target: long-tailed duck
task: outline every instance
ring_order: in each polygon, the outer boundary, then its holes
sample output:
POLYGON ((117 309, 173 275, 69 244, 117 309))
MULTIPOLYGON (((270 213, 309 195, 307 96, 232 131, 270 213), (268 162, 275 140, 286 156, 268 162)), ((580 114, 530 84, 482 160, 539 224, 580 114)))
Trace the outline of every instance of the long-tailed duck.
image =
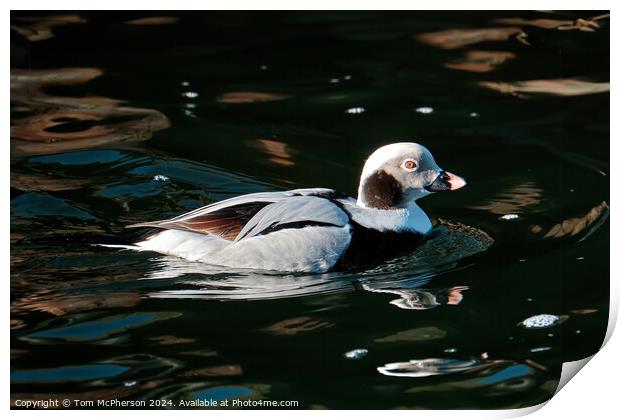
POLYGON ((378 148, 366 161, 361 176, 357 199, 323 188, 299 189, 289 191, 252 193, 214 203, 171 219, 135 224, 128 227, 149 227, 159 229, 144 240, 135 244, 134 249, 156 252, 225 267, 294 272, 322 272, 360 267, 412 249, 419 245, 431 231, 432 225, 428 217, 416 203, 417 200, 434 192, 455 190, 467 185, 464 179, 440 168, 429 151, 424 146, 414 143, 395 143, 378 148))

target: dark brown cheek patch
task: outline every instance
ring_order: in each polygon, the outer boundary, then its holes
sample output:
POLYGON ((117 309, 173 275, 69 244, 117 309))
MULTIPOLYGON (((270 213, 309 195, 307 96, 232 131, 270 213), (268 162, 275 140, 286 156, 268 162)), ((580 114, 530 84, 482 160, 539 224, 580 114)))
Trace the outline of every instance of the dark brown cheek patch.
POLYGON ((365 182, 362 189, 363 201, 369 207, 381 209, 387 209, 396 207, 402 200, 402 185, 391 175, 382 170, 375 172, 368 177, 365 182))

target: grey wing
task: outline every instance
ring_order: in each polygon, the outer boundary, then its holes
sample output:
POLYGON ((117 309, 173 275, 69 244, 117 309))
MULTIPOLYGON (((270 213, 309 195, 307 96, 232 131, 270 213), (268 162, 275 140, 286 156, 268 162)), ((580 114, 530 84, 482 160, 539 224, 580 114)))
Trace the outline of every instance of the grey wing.
POLYGON ((266 206, 259 210, 253 218, 249 220, 236 237, 235 242, 255 236, 287 228, 300 228, 308 226, 327 226, 342 227, 348 224, 350 220, 349 215, 336 204, 328 199, 315 196, 294 196, 266 206))
POLYGON ((229 240, 235 239, 247 224, 251 220, 264 208, 274 203, 294 197, 305 197, 315 195, 329 195, 336 192, 329 189, 316 188, 312 189, 304 189, 276 192, 264 192, 248 194, 232 198, 211 204, 170 219, 134 224, 127 227, 151 227, 165 229, 177 229, 219 236, 229 240))

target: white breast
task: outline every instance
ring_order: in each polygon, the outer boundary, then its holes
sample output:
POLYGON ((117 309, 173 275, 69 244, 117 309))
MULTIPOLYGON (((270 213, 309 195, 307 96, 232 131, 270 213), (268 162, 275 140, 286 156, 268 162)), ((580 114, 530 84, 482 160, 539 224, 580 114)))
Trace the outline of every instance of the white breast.
POLYGON ((343 200, 342 202, 354 221, 367 228, 385 232, 385 231, 406 232, 417 232, 423 234, 429 233, 432 228, 432 224, 430 220, 423 210, 413 201, 408 208, 400 209, 378 209, 361 207, 350 201, 343 200))

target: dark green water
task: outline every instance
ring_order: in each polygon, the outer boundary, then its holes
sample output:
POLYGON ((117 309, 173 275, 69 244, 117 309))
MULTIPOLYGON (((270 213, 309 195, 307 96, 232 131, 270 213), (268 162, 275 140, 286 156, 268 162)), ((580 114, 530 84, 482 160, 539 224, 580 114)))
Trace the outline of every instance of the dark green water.
POLYGON ((78 13, 30 13, 12 14, 11 51, 11 399, 76 398, 82 399, 171 400, 246 398, 257 400, 297 400, 301 408, 517 408, 544 402, 555 392, 562 363, 592 355, 601 345, 607 325, 609 294, 609 18, 572 25, 576 18, 591 18, 602 13, 453 12, 397 13, 78 13), (93 246, 98 243, 129 243, 140 233, 122 228, 127 224, 173 216, 213 201, 248 192, 320 186, 355 194, 363 160, 379 145, 410 140, 426 144, 442 167, 469 178, 471 188, 425 198, 419 203, 437 222, 435 239, 411 255, 366 271, 309 275, 210 271, 208 267, 154 254, 125 252, 93 246), (539 314, 554 314, 562 321, 543 329, 525 328, 518 323, 539 314), (354 349, 366 349, 358 359, 344 356, 354 349))

